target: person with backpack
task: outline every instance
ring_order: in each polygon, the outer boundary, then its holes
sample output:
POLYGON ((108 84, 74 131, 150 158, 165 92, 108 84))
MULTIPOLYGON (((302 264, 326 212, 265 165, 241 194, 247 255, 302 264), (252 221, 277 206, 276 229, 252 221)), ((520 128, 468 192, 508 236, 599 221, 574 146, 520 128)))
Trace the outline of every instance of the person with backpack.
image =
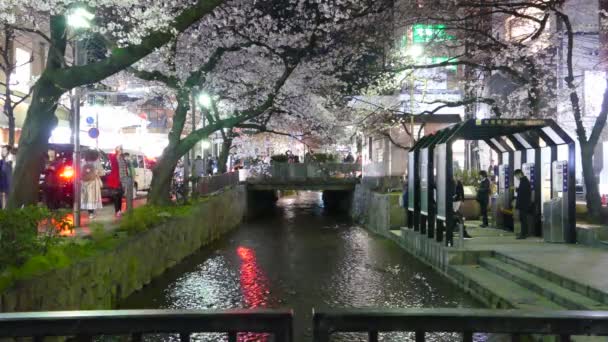
POLYGON ((82 178, 81 199, 81 209, 88 211, 90 220, 94 219, 95 215, 95 210, 103 208, 101 193, 102 182, 100 177, 105 174, 104 170, 99 161, 99 152, 92 150, 85 152, 85 161, 81 171, 82 178))

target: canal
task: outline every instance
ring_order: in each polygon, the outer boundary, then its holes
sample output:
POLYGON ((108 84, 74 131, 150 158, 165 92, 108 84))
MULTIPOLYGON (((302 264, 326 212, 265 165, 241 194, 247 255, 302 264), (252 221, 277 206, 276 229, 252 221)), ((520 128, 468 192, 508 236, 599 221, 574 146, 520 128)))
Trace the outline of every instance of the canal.
MULTIPOLYGON (((482 307, 479 303, 454 286, 429 267, 409 255, 392 242, 372 234, 351 222, 347 216, 325 212, 319 192, 300 192, 295 196, 280 199, 270 215, 244 224, 230 235, 190 257, 120 304, 123 309, 157 308, 168 309, 276 308, 293 308, 296 314, 295 341, 311 341, 311 308, 387 307, 398 308, 441 307, 482 307)), ((268 341, 264 336, 248 335, 239 337, 239 341, 268 341)), ((336 340, 347 341, 366 340, 360 335, 342 335, 336 340)), ((450 341, 456 336, 434 334, 429 340, 450 341)), ((220 336, 201 335, 196 340, 213 341, 222 340, 220 336)), ((380 336, 386 342, 402 336, 394 335, 380 336)), ((156 336, 156 339, 168 340, 173 338, 156 336)))

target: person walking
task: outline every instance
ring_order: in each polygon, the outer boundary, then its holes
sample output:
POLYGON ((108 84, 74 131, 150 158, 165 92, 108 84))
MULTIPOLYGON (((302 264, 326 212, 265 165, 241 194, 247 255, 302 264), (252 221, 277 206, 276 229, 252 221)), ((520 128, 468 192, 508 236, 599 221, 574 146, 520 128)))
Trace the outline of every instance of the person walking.
POLYGON ((515 238, 520 239, 525 239, 528 234, 528 225, 527 214, 532 203, 531 197, 532 195, 531 185, 530 182, 521 169, 514 170, 514 176, 518 178, 519 182, 519 185, 516 191, 516 203, 515 208, 518 210, 521 226, 520 234, 515 238))
POLYGON ((484 228, 488 227, 488 208, 490 192, 490 183, 487 172, 482 170, 479 174, 480 174, 481 178, 477 192, 476 199, 480 206, 481 213, 482 219, 482 225, 479 226, 484 228))
POLYGON ((100 177, 105 175, 103 168, 99 162, 99 152, 92 150, 85 152, 85 163, 82 167, 81 210, 87 210, 89 215, 89 221, 95 218, 95 210, 100 209, 103 207, 101 192, 102 182, 100 177))

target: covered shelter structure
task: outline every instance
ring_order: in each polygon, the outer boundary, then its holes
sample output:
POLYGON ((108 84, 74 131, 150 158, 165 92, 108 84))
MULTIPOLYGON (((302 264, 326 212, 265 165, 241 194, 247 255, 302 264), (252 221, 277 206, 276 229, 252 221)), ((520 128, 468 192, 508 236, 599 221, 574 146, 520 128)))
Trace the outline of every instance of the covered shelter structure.
POLYGON ((457 140, 475 140, 484 142, 498 154, 498 176, 497 193, 491 196, 490 205, 493 225, 497 228, 519 232, 518 213, 512 208, 518 181, 513 175, 515 169, 521 169, 530 181, 532 189, 532 206, 526 214, 530 235, 542 236, 547 242, 574 243, 576 239, 575 226, 575 142, 555 121, 546 119, 471 119, 447 127, 419 140, 408 152, 408 196, 407 227, 449 246, 453 245, 455 219, 452 204, 455 185, 452 146, 457 140))

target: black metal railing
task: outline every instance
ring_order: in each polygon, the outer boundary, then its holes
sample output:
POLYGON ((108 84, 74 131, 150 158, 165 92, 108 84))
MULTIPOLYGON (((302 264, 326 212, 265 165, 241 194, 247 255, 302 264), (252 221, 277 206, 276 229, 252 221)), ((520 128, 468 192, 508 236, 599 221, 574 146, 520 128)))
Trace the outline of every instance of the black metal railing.
POLYGON ((237 185, 239 182, 239 177, 238 172, 230 172, 211 176, 202 177, 198 178, 196 182, 196 193, 199 195, 206 195, 220 190, 227 187, 237 185))
POLYGON ((416 342, 425 341, 426 333, 452 332, 461 334, 461 340, 466 342, 473 341, 473 333, 506 334, 511 335, 513 341, 518 341, 522 335, 555 335, 562 341, 570 341, 570 337, 583 335, 608 336, 608 311, 532 311, 510 310, 466 309, 459 308, 455 309, 352 309, 315 312, 313 316, 314 323, 313 342, 329 342, 332 334, 341 332, 366 333, 369 341, 378 341, 379 333, 394 332, 413 332, 416 342))
POLYGON ((308 181, 351 180, 356 179, 361 170, 361 165, 353 163, 320 163, 316 162, 298 163, 274 162, 267 167, 261 168, 250 173, 248 181, 253 182, 257 180, 274 180, 283 182, 308 181))
MULTIPOLYGON (((207 333, 227 334, 229 342, 236 342, 240 335, 250 341, 253 334, 260 334, 260 340, 267 340, 272 334, 272 341, 293 342, 293 314, 291 310, 257 310, 172 311, 164 310, 71 311, 58 312, 12 313, 0 314, 0 338, 14 338, 29 337, 36 341, 43 341, 45 337, 73 337, 78 341, 92 341, 99 336, 130 336, 131 341, 142 341, 146 335, 165 334, 175 334, 182 341, 191 341, 192 334, 207 333)), ((571 336, 608 336, 608 311, 536 311, 469 309, 458 308, 454 309, 350 309, 314 312, 313 342, 328 342, 335 333, 366 333, 370 341, 378 341, 380 333, 399 332, 408 332, 412 334, 416 342, 423 342, 430 333, 459 333, 462 341, 473 341, 474 333, 499 334, 509 334, 514 342, 524 336, 535 335, 556 335, 560 341, 570 341, 571 336)))
POLYGON ((75 337, 77 341, 92 341, 96 336, 107 335, 123 336, 129 335, 132 341, 142 341, 144 336, 148 334, 179 334, 180 341, 190 341, 191 334, 200 333, 223 333, 228 335, 228 340, 236 342, 239 333, 255 333, 274 334, 274 341, 282 341, 291 342, 293 338, 293 313, 289 310, 241 310, 195 311, 141 310, 118 310, 116 311, 88 311, 17 313, 10 313, 0 314, 0 338, 32 337, 34 341, 43 341, 45 337, 58 336, 75 337))

